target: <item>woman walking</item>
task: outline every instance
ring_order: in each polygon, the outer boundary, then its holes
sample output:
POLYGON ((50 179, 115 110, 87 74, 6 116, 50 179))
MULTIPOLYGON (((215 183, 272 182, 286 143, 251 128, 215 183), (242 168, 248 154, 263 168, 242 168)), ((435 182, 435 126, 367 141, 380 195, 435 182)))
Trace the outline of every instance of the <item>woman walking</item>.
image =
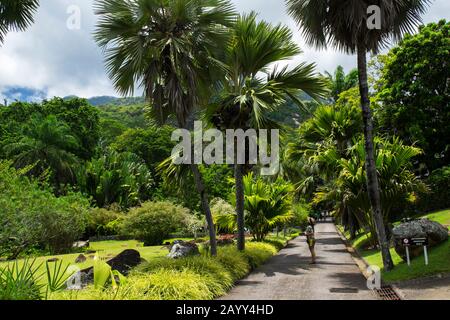
POLYGON ((309 249, 311 253, 312 260, 311 264, 315 264, 316 262, 315 245, 316 241, 315 238, 315 234, 314 230, 313 225, 308 225, 308 226, 305 231, 306 238, 309 249))

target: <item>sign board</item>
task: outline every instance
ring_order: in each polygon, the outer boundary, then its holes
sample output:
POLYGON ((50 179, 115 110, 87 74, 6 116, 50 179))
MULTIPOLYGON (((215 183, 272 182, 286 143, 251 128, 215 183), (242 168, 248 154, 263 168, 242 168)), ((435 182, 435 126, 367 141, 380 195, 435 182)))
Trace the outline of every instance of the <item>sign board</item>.
POLYGON ((428 254, 427 250, 428 242, 428 238, 426 237, 417 237, 415 238, 403 238, 402 241, 403 246, 406 247, 406 253, 408 266, 410 266, 410 262, 409 247, 414 246, 423 246, 424 250, 425 262, 426 265, 428 265, 428 254))
POLYGON ((428 238, 424 237, 420 237, 422 238, 406 238, 402 239, 402 242, 403 246, 427 246, 428 244, 428 238))

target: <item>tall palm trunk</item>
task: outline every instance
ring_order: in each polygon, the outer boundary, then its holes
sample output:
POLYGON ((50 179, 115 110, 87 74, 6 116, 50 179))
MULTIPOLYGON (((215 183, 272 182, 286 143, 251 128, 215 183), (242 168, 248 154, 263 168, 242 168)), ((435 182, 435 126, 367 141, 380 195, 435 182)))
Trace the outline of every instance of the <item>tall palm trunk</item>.
POLYGON ((244 196, 243 173, 243 166, 236 163, 235 166, 235 178, 236 200, 237 227, 238 229, 238 240, 237 244, 238 250, 243 251, 245 250, 245 229, 244 206, 244 196))
POLYGON ((373 218, 382 255, 384 270, 388 271, 393 268, 393 264, 389 248, 389 243, 387 237, 382 214, 381 205, 380 193, 374 154, 373 131, 373 121, 370 106, 367 72, 367 64, 366 57, 367 51, 364 45, 359 44, 357 52, 358 58, 359 84, 361 99, 361 105, 363 117, 366 158, 366 168, 368 195, 370 200, 373 218))
MULTIPOLYGON (((212 256, 217 256, 217 250, 216 229, 214 223, 213 218, 210 207, 208 194, 203 181, 203 177, 201 173, 197 164, 191 163, 190 168, 193 174, 196 187, 197 191, 200 195, 202 209, 205 215, 208 228, 210 243, 210 252, 212 256)), ((182 128, 188 129, 187 121, 182 116, 178 120, 179 126, 182 128)), ((195 149, 192 149, 193 154, 195 149)))
POLYGON ((208 227, 210 242, 210 251, 212 256, 217 256, 217 249, 216 232, 212 215, 209 203, 209 198, 205 187, 203 182, 203 178, 201 172, 196 164, 191 164, 190 166, 193 173, 196 186, 198 192, 199 192, 201 199, 201 205, 206 217, 208 227))

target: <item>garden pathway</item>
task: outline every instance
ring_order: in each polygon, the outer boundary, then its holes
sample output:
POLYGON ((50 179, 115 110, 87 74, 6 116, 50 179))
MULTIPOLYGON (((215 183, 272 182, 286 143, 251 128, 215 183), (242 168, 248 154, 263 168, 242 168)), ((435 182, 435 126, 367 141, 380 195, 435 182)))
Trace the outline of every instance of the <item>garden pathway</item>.
POLYGON ((310 254, 304 237, 299 237, 291 241, 288 246, 267 262, 244 279, 238 282, 236 286, 228 295, 224 296, 221 300, 344 300, 377 299, 373 292, 367 289, 366 280, 355 263, 338 234, 333 223, 329 222, 323 222, 316 225, 316 243, 317 265, 310 265, 310 254))

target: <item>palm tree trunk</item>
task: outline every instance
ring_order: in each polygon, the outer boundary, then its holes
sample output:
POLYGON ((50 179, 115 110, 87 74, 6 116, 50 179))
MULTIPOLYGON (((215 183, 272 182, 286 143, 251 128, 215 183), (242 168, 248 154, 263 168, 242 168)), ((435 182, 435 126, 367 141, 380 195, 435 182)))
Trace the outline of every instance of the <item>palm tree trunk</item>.
POLYGON ((361 104, 364 126, 365 147, 366 155, 366 168, 368 195, 372 209, 373 218, 375 225, 382 256, 384 268, 387 272, 393 268, 393 264, 389 248, 389 243, 387 237, 382 214, 381 205, 380 193, 374 154, 373 131, 373 121, 370 106, 367 72, 367 64, 366 57, 367 51, 364 45, 359 44, 358 47, 358 63, 359 81, 361 100, 361 104))
POLYGON ((236 199, 236 205, 237 221, 238 235, 237 244, 238 250, 243 251, 245 250, 245 229, 244 206, 244 196, 243 173, 243 169, 241 164, 235 164, 235 177, 236 199))
POLYGON ((209 203, 208 195, 206 191, 201 173, 197 165, 195 164, 191 164, 191 170, 193 173, 196 186, 198 192, 199 192, 201 199, 201 205, 206 217, 208 227, 210 242, 210 251, 212 256, 217 256, 217 247, 216 232, 212 215, 209 203))

